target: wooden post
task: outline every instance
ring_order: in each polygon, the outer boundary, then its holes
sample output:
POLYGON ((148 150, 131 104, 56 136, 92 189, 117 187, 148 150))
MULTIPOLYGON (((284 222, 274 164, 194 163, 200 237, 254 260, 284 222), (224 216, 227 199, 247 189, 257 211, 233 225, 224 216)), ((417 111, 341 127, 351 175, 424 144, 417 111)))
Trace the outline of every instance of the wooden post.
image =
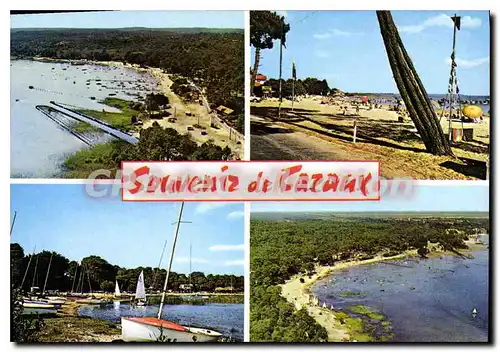
POLYGON ((353 143, 356 143, 356 139, 357 127, 357 117, 354 121, 353 137, 353 143))
POLYGON ((282 51, 283 45, 282 41, 283 37, 283 31, 284 17, 280 18, 281 24, 281 29, 280 48, 280 57, 279 76, 279 102, 278 115, 278 119, 282 118, 281 117, 282 94, 282 61, 283 49, 282 51))

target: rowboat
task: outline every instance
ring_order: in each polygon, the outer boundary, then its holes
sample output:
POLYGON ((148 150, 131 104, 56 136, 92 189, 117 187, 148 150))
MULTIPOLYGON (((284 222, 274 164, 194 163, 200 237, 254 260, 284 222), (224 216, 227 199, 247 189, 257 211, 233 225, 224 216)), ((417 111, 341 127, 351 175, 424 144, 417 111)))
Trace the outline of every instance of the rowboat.
POLYGON ((168 339, 174 342, 206 342, 215 341, 223 335, 218 332, 204 328, 190 327, 183 326, 171 321, 159 319, 155 317, 121 317, 122 335, 122 340, 128 342, 162 341, 163 338, 168 339))

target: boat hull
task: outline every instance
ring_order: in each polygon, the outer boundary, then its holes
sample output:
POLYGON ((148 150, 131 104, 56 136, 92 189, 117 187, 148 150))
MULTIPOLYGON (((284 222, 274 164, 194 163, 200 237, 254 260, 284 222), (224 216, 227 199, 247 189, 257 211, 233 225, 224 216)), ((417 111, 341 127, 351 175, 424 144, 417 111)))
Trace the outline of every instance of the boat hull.
POLYGON ((160 341, 164 338, 176 342, 211 342, 215 341, 223 335, 212 330, 192 327, 185 327, 169 321, 152 318, 127 318, 121 317, 122 335, 122 340, 128 342, 149 342, 160 341))
POLYGON ((55 309, 56 307, 55 305, 44 302, 38 301, 25 301, 21 304, 23 304, 23 308, 44 309, 55 309))

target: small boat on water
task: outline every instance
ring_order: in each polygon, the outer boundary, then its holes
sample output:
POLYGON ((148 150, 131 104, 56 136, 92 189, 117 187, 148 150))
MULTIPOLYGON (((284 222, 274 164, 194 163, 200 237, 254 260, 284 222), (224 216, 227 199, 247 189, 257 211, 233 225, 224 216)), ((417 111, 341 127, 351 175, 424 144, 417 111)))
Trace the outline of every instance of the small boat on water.
POLYGON ((135 300, 135 304, 138 306, 145 306, 147 302, 146 299, 146 295, 144 281, 144 274, 142 270, 139 276, 136 289, 135 300))
POLYGON ((117 281, 115 281, 115 297, 117 298, 121 297, 121 292, 117 281))
MULTIPOLYGON (((165 296, 167 291, 169 274, 170 274, 183 210, 184 202, 181 204, 172 247, 169 264, 162 293, 162 297, 157 317, 121 317, 122 341, 130 342, 162 341, 163 338, 178 342, 208 342, 218 340, 222 335, 221 333, 213 330, 198 327, 184 326, 171 321, 161 319, 165 296)), ((138 278, 143 280, 143 272, 138 278)), ((138 285, 139 290, 139 286, 140 279, 138 285)))

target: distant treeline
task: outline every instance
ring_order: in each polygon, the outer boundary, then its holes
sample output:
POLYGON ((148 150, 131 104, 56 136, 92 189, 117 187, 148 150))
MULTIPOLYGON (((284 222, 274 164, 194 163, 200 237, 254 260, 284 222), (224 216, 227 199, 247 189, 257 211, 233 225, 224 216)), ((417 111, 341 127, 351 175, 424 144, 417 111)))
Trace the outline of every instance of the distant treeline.
POLYGON ((191 79, 197 78, 200 86, 205 89, 208 100, 213 106, 222 105, 228 106, 238 114, 244 110, 244 31, 223 30, 183 29, 162 30, 133 28, 129 30, 123 29, 85 29, 43 30, 39 29, 29 30, 11 30, 11 57, 29 58, 37 56, 61 59, 83 59, 101 61, 118 61, 165 69, 168 73, 175 73, 191 79))
MULTIPOLYGON (((101 257, 92 255, 82 259, 80 266, 76 261, 72 261, 57 252, 43 251, 34 255, 30 254, 25 255, 23 248, 18 243, 11 243, 11 283, 15 289, 21 285, 25 273, 26 277, 22 289, 26 292, 32 287, 43 288, 52 255, 52 260, 45 290, 73 291, 86 293, 99 291, 114 292, 116 279, 122 291, 135 292, 138 278, 141 271, 144 271, 145 286, 148 291, 162 291, 167 270, 148 267, 141 267, 130 269, 111 264, 101 257)), ((244 276, 228 275, 206 275, 202 272, 196 271, 191 273, 191 279, 187 274, 171 272, 169 278, 168 290, 181 291, 180 285, 192 283, 193 287, 192 291, 230 291, 231 284, 234 292, 242 292, 244 288, 244 276)))
POLYGON ((344 218, 346 219, 283 220, 279 221, 263 220, 251 220, 251 256, 250 333, 251 341, 297 342, 316 341, 323 341, 327 338, 326 331, 302 310, 296 312, 294 306, 280 296, 281 288, 278 286, 297 273, 314 273, 315 265, 327 265, 334 266, 337 261, 353 259, 369 259, 380 253, 386 256, 395 255, 409 249, 417 249, 422 258, 428 254, 428 243, 436 243, 445 250, 454 251, 467 248, 464 240, 477 233, 489 233, 489 219, 436 218, 400 219, 376 219, 344 218))
MULTIPOLYGON (((339 90, 335 88, 331 89, 325 79, 321 80, 316 78, 309 77, 303 80, 299 79, 295 80, 295 86, 292 79, 286 80, 282 79, 282 96, 286 98, 292 98, 294 92, 295 96, 307 95, 325 95, 333 94, 339 90)), ((272 90, 272 97, 279 97, 279 79, 275 79, 271 78, 264 83, 264 86, 270 86, 272 90)), ((254 87, 254 95, 261 96, 264 94, 262 86, 254 87)))

